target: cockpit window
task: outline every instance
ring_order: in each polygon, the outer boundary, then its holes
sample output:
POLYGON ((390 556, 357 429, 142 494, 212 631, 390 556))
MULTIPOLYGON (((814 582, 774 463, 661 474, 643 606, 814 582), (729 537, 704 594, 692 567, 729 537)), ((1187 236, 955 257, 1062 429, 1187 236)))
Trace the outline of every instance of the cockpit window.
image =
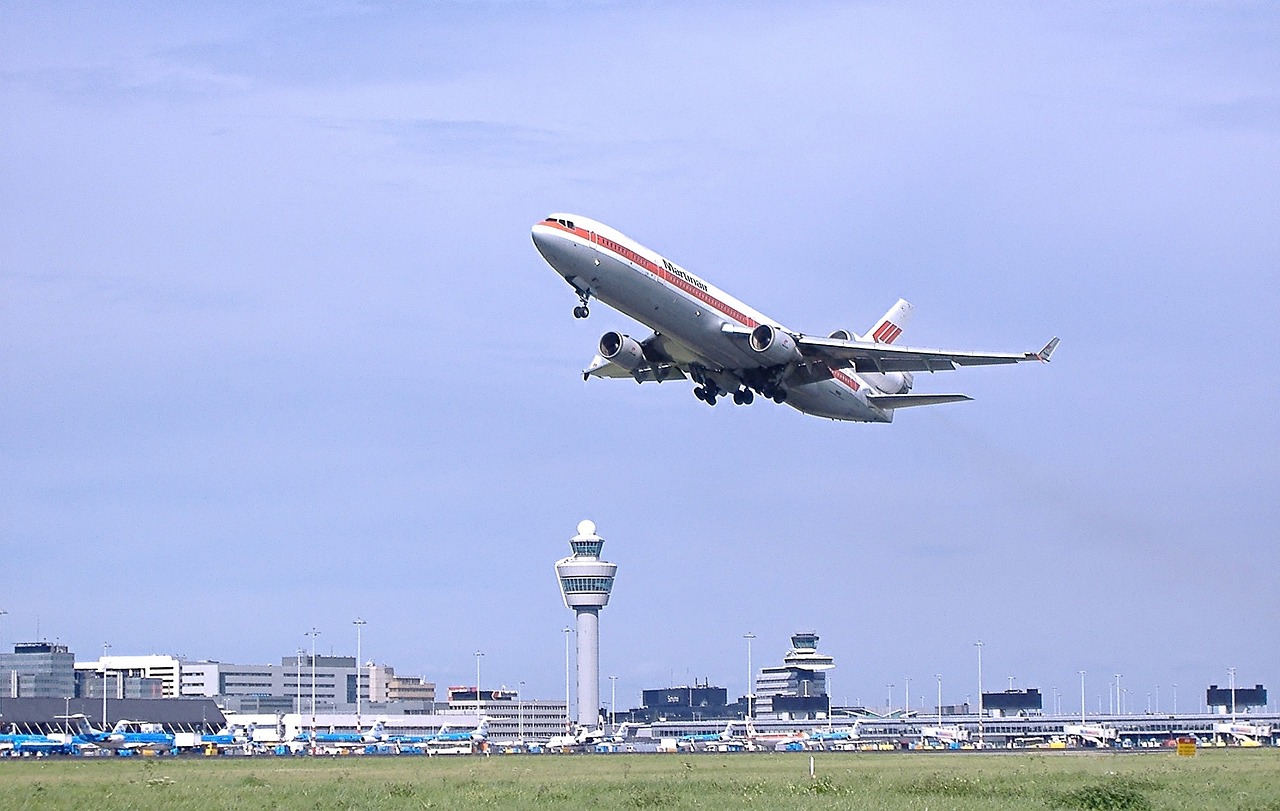
POLYGON ((547 217, 543 222, 556 223, 562 225, 571 230, 575 230, 574 222, 563 219, 551 217, 547 217))

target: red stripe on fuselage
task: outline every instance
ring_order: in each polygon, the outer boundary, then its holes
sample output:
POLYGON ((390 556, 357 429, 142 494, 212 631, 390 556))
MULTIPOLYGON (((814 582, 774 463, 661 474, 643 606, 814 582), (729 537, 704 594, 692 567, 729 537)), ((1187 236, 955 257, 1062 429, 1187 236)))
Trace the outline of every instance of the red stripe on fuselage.
POLYGON ((754 328, 759 322, 684 279, 670 272, 666 268, 635 251, 609 238, 583 228, 570 229, 557 222, 551 221, 543 224, 575 235, 608 251, 618 257, 642 268, 656 275, 659 280, 688 294, 747 327, 754 328))

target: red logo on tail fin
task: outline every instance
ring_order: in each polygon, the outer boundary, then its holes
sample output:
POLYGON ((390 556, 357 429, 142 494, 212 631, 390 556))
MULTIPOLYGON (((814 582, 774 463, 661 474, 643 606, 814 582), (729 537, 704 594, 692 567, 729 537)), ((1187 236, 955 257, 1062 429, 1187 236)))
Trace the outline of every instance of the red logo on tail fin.
POLYGON ((874 341, 887 343, 893 343, 901 333, 902 329, 889 321, 885 321, 875 332, 873 336, 874 341))

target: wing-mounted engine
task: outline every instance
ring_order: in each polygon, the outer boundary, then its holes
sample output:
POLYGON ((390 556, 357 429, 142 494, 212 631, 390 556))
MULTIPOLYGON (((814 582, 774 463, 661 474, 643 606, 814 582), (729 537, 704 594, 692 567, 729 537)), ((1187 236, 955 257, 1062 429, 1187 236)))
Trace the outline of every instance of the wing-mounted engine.
POLYGON ((856 341, 861 340, 860 336, 846 329, 839 329, 832 332, 828 337, 832 339, 844 341, 856 341))
POLYGON ((761 365, 766 367, 781 366, 801 361, 802 357, 792 336, 767 324, 760 324, 751 331, 748 344, 757 355, 761 365))
POLYGON ((601 357, 613 364, 632 372, 647 364, 643 349, 639 342, 628 336, 615 331, 611 331, 604 334, 600 340, 598 349, 601 357))

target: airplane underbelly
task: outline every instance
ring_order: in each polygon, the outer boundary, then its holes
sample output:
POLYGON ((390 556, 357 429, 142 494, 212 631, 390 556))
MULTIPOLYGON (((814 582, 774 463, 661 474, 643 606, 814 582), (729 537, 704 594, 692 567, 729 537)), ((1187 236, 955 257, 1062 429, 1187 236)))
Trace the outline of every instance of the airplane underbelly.
POLYGON ((807 414, 838 420, 885 423, 892 421, 892 412, 886 412, 868 405, 845 385, 834 380, 828 380, 819 382, 789 387, 787 404, 807 414))
POLYGON ((747 365, 733 338, 720 331, 725 318, 707 306, 683 296, 662 282, 606 256, 602 256, 600 266, 593 266, 590 276, 592 296, 683 345, 712 365, 728 369, 742 368, 747 365))

